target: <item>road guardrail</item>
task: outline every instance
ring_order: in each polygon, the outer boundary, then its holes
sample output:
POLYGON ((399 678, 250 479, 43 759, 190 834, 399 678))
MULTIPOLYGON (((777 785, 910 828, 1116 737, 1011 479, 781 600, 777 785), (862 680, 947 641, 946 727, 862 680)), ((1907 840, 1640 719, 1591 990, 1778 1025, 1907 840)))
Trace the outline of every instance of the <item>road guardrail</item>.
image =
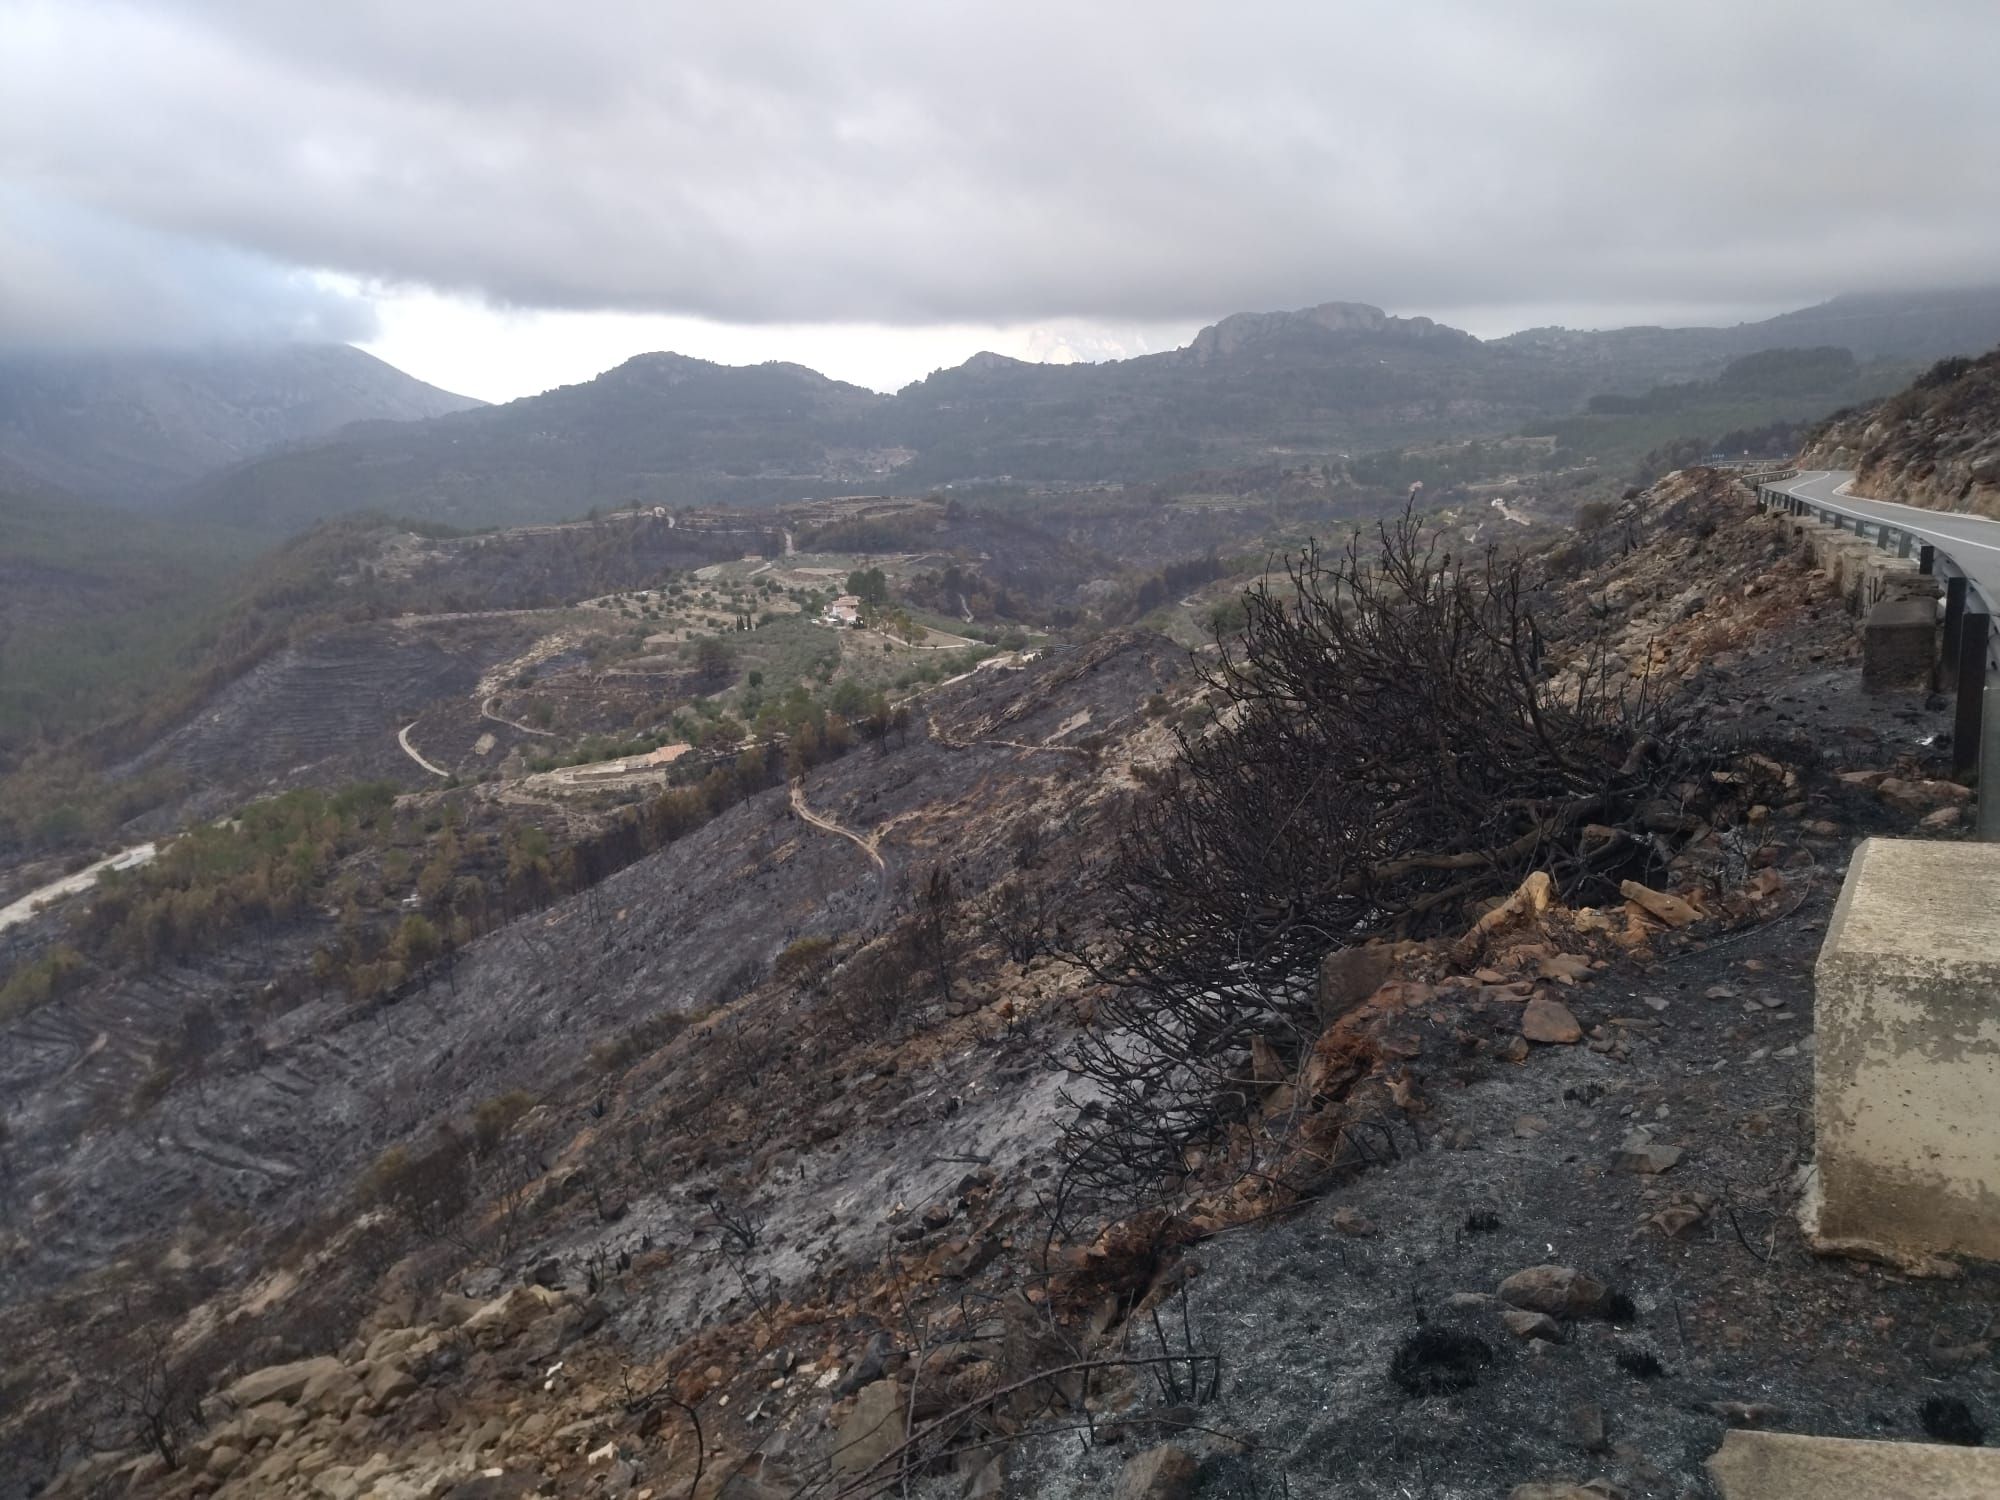
POLYGON ((1977 831, 1981 840, 2000 841, 2000 629, 2000 600, 1994 600, 1936 537, 1901 524, 1845 508, 1835 502, 1799 496, 1774 486, 1797 473, 1755 475, 1759 508, 1815 518, 1902 557, 1915 559, 1920 573, 1938 578, 1944 587, 1940 679, 1953 693, 1955 706, 1952 747, 1954 776, 1978 772, 1977 831))

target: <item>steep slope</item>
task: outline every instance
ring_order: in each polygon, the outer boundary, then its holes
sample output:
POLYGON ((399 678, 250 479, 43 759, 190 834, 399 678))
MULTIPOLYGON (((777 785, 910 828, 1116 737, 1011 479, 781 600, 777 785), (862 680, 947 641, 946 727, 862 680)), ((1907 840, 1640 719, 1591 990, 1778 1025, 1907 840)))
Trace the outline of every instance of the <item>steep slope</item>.
POLYGON ((365 420, 415 421, 473 408, 480 403, 430 386, 359 350, 345 345, 219 346, 204 350, 0 351, 0 461, 85 497, 115 503, 148 502, 184 483, 286 443, 322 438, 347 424, 365 420))
POLYGON ((1975 360, 1952 358, 1941 361, 1906 390, 1879 403, 1835 416, 1810 436, 1800 462, 1808 467, 1854 469, 1860 493, 1931 507, 2000 517, 2000 349, 1975 360))

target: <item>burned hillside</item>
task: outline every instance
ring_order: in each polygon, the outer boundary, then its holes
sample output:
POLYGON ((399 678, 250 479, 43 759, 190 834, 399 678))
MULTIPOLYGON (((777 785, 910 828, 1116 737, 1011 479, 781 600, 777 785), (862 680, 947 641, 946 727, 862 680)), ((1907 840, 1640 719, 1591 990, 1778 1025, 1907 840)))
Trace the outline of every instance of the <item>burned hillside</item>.
POLYGON ((553 1495, 1108 1494, 1127 1462, 1197 1495, 1335 1492, 1488 1496, 1518 1484, 1600 1481, 1634 1497, 1704 1494, 1699 1466, 1731 1422, 1853 1434, 1920 1431, 1927 1397, 1995 1411, 1988 1282, 1815 1259, 1791 1222, 1812 1042, 1805 968, 1852 839, 1877 828, 1945 835, 1965 791, 1938 775, 1940 714, 1921 694, 1863 700, 1845 601, 1726 475, 1671 477, 1553 555, 1456 558, 1419 533, 1294 598, 1271 592, 1244 638, 1197 659, 1134 631, 975 671, 920 696, 910 724, 758 790, 655 851, 481 933, 377 1000, 258 990, 253 975, 309 961, 317 918, 146 978, 109 974, 13 1023, 6 1327, 35 1375, 3 1388, 11 1469, 62 1494, 553 1495), (227 1044, 144 1100, 118 1096, 146 1046, 111 1037, 113 1016, 168 1028, 190 992, 214 1010, 227 1044), (1361 702, 1396 713, 1379 766, 1337 726, 1361 702), (1305 670, 1327 645, 1374 674, 1321 683, 1305 670), (1449 649, 1426 682, 1387 670, 1449 649))

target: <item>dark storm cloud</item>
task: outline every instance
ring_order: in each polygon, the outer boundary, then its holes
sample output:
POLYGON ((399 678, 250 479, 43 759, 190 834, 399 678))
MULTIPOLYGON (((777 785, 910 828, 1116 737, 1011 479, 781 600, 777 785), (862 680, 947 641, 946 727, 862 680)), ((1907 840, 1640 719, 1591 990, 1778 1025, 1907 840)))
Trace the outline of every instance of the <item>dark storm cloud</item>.
MULTIPOLYGON (((546 307, 647 309, 743 321, 1015 321, 1065 316, 1164 321, 1352 296, 1396 307, 1776 303, 1869 286, 1990 280, 2000 260, 2000 106, 1988 85, 2000 24, 1990 0, 1885 10, 1832 0, 1621 6, 1586 0, 1259 4, 704 4, 365 0, 304 7, 253 0, 158 0, 142 8, 76 0, 6 9, 0 0, 0 179, 169 242, 546 307)), ((18 245, 0 263, 0 289, 19 297, 18 245)))

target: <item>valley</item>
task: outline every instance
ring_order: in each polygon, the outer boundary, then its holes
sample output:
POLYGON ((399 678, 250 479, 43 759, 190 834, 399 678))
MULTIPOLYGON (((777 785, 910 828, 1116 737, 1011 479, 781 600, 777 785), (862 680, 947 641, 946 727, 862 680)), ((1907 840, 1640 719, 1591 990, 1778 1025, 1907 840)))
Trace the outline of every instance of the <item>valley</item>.
MULTIPOLYGON (((1776 1120, 1804 1065, 1788 1000, 1669 1038, 1611 996, 1656 992, 1669 965, 1798 967, 1789 916, 1822 909, 1849 833, 1908 822, 1827 771, 1938 784, 1937 710, 1911 694, 1881 723, 1852 694, 1846 603, 1752 512, 1734 470, 1696 466, 1632 484, 1682 419, 1709 424, 1784 385, 1807 404, 1887 375, 1815 349, 1592 405, 1549 433, 1439 436, 1388 450, 1080 484, 978 483, 757 504, 638 502, 477 530, 369 513, 332 518, 255 559, 179 636, 148 692, 16 744, 0 789, 0 1328, 37 1374, 0 1381, 0 1454, 55 1495, 443 1497, 574 1489, 605 1469, 714 1500, 854 1487, 842 1450, 886 1385, 903 1403, 897 1464, 926 1484, 1002 1445, 1017 1483, 1090 1494, 1118 1440, 1052 1448, 1066 1412, 1193 1435, 1226 1419, 1245 1473, 1321 1479, 1373 1463, 1395 1484, 1429 1473, 1419 1451, 1298 1425, 1290 1359, 1242 1356, 1243 1377, 1149 1395, 1149 1370, 1204 1359, 1215 1326, 1257 1331, 1278 1303, 1198 1278, 1208 1263, 1396 1275, 1435 1302, 1441 1276, 1490 1280, 1534 1246, 1486 1250, 1454 1216, 1484 1193, 1504 1223, 1648 1290, 1602 1339, 1576 1327, 1561 1380, 1578 1401, 1617 1340, 1660 1347, 1682 1255, 1727 1253, 1723 1238, 1630 1242, 1620 1177, 1590 1176, 1574 1226, 1554 1232, 1576 1153, 1504 1145, 1565 1104, 1564 1133, 1600 1140, 1599 1096, 1657 1107, 1710 1143, 1735 1129, 1731 1095, 1672 1081, 1767 1030, 1789 1062, 1755 1084, 1756 1110, 1776 1120), (1384 966, 1343 1001, 1319 966, 1331 948, 1384 966), (1534 812, 1575 787, 1574 754, 1598 758, 1582 814, 1534 812), (1514 922, 1533 869, 1560 871, 1561 900, 1514 922), (1484 1185, 1479 1152, 1514 1163, 1519 1192, 1484 1185)), ((1673 1307, 1682 1386, 1620 1407, 1646 1455, 1605 1463, 1636 1489, 1695 1468, 1715 1434, 1686 1404, 1753 1379, 1673 1307)), ((1438 1457, 1464 1485, 1547 1470, 1565 1450, 1523 1386, 1465 1405, 1490 1438, 1438 1457)), ((1412 1409, 1361 1370, 1391 1363, 1403 1302, 1357 1293, 1355 1351, 1313 1364, 1378 1425, 1402 1431, 1412 1409)), ((1754 1377, 1834 1426, 1905 1374, 1885 1375, 1754 1377)), ((1718 1193, 1773 1174, 1777 1129, 1682 1206, 1706 1224, 1718 1193)), ((1846 1316, 1824 1268, 1801 1252, 1774 1275, 1830 1325, 1846 1316)), ((1983 365, 1883 407, 1950 423, 1983 365)), ((1287 333, 1281 319, 1200 346, 1213 361, 1287 333)), ((1732 1326, 1760 1326, 1726 1271, 1732 1326)))

